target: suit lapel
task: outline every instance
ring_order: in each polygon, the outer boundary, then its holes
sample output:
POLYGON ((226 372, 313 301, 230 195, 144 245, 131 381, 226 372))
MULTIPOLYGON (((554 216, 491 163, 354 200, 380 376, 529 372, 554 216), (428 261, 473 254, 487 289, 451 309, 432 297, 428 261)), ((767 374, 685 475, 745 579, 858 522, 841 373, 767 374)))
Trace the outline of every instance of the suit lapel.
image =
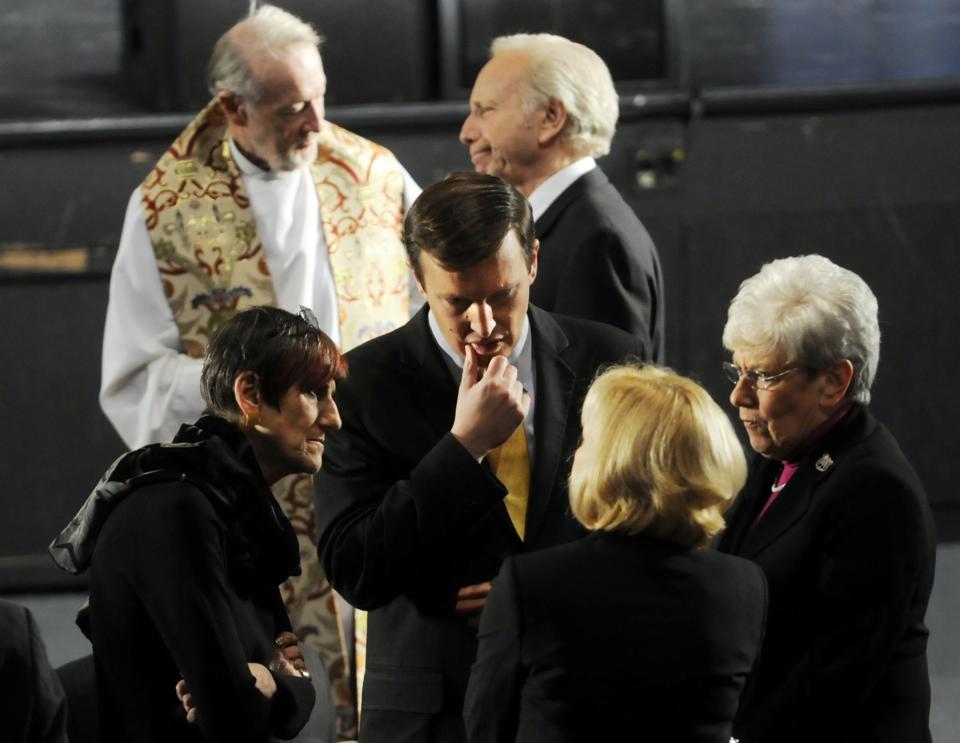
POLYGON ((769 484, 775 476, 779 463, 756 455, 750 466, 747 480, 739 496, 726 517, 727 526, 720 538, 718 546, 721 551, 739 555, 742 551, 744 541, 753 523, 765 500, 765 494, 769 492, 769 484))
MULTIPOLYGON (((846 449, 852 440, 859 440, 872 424, 872 420, 861 406, 855 405, 844 419, 820 441, 803 459, 802 463, 783 491, 756 525, 750 526, 763 505, 759 505, 749 521, 739 554, 745 557, 754 557, 805 516, 817 496, 817 491, 834 472, 836 464, 842 460, 846 449)), ((765 502, 773 476, 768 474, 767 479, 757 483, 761 501, 765 502)), ((775 468, 777 463, 768 463, 775 468)))
POLYGON ((530 310, 534 358, 536 367, 536 400, 534 424, 535 442, 535 458, 532 466, 525 541, 534 544, 552 497, 559 497, 554 487, 563 452, 563 446, 576 378, 575 373, 564 360, 563 353, 568 345, 567 338, 549 314, 531 305, 530 310))
POLYGON ((802 466, 793 476, 763 517, 755 525, 753 522, 769 496, 769 484, 773 481, 772 477, 767 480, 767 487, 760 491, 757 510, 751 515, 740 553, 743 557, 752 557, 760 552, 803 517, 809 509, 813 496, 812 467, 802 466))

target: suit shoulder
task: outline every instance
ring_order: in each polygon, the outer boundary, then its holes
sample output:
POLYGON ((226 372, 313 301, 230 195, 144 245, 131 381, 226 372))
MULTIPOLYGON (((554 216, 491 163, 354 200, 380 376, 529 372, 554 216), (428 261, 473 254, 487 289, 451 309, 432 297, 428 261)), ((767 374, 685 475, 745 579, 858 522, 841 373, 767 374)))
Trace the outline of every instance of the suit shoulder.
POLYGON ((640 234, 646 237, 646 230, 635 211, 612 183, 607 182, 598 186, 585 189, 571 204, 567 213, 588 227, 608 229, 617 232, 628 232, 632 234, 639 228, 640 234))
POLYGON ((369 361, 379 359, 399 350, 403 344, 403 335, 404 325, 389 332, 366 341, 348 351, 345 355, 349 363, 359 360, 369 361))
POLYGON ((925 490, 917 473, 892 434, 882 423, 875 422, 875 426, 862 438, 851 445, 847 450, 835 455, 836 483, 831 483, 831 472, 826 474, 825 485, 851 492, 845 500, 856 500, 870 505, 871 510, 877 508, 883 502, 890 506, 892 501, 899 501, 928 507, 925 490))
POLYGON ((766 584, 766 579, 762 569, 755 562, 739 556, 719 552, 712 550, 697 550, 697 554, 704 564, 706 572, 717 577, 726 577, 732 584, 749 586, 754 589, 763 590, 766 584))
POLYGON ((366 387, 370 384, 381 384, 385 376, 396 381, 399 370, 405 367, 400 361, 410 356, 410 345, 409 340, 412 330, 409 325, 418 319, 414 318, 404 325, 385 334, 367 341, 352 349, 345 354, 348 366, 347 376, 338 386, 338 390, 342 388, 366 387))
POLYGON ((559 314, 549 313, 550 317, 558 324, 566 336, 571 345, 586 346, 596 349, 597 353, 605 353, 617 358, 621 358, 637 351, 638 341, 634 336, 619 328, 601 322, 559 314))

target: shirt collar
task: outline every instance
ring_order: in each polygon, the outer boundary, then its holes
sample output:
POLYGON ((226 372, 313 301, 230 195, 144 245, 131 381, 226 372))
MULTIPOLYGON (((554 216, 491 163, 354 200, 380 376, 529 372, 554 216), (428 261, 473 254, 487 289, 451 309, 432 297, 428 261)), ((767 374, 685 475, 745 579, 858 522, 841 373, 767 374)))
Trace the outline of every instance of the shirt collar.
POLYGON ((298 177, 301 169, 297 169, 292 171, 278 171, 266 170, 255 164, 241 152, 232 137, 228 138, 232 158, 243 176, 257 178, 265 181, 280 180, 298 177))
MULTIPOLYGON (((452 347, 444 337, 432 310, 428 312, 428 322, 433 338, 442 351, 452 360, 457 367, 462 369, 464 360, 452 347)), ((508 357, 508 361, 513 365, 516 365, 526 345, 529 334, 529 318, 525 315, 521 333, 520 339, 508 357)))
POLYGON ((580 159, 563 168, 552 175, 536 188, 528 198, 535 222, 562 193, 579 178, 596 167, 596 162, 593 158, 588 156, 580 159))

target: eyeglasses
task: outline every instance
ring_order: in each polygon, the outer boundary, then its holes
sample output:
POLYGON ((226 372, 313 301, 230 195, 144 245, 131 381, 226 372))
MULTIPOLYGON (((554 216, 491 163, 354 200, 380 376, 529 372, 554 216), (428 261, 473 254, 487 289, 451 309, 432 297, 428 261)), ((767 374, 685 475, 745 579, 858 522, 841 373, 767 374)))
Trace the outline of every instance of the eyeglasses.
POLYGON ((722 367, 724 375, 732 384, 736 385, 740 382, 741 378, 745 378, 749 386, 756 390, 766 390, 770 388, 773 382, 801 368, 802 367, 792 367, 776 373, 770 374, 753 370, 742 371, 738 366, 730 362, 723 362, 722 367))

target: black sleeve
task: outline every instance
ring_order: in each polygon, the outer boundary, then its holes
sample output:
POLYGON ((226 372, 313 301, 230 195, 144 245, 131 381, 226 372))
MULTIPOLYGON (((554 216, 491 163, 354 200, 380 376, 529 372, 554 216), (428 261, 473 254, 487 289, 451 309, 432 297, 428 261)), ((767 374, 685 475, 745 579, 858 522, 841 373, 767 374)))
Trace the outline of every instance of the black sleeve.
POLYGON ((498 743, 515 740, 518 731, 520 699, 523 675, 521 659, 522 623, 513 557, 507 559, 504 563, 489 595, 481 616, 478 634, 479 644, 476 659, 472 667, 467 689, 464 711, 467 738, 470 743, 498 743))
POLYGON ((0 713, 4 730, 12 734, 12 740, 22 740, 34 743, 67 743, 65 694, 57 676, 50 666, 38 627, 29 611, 24 607, 0 601, 0 672, 8 682, 4 686, 5 690, 0 697, 0 713))
POLYGON ((192 694, 198 711, 197 722, 205 738, 212 740, 242 740, 266 736, 269 732, 288 733, 294 725, 298 731, 308 719, 314 698, 309 679, 278 678, 278 693, 269 701, 256 689, 254 678, 250 672, 230 604, 232 589, 228 583, 221 527, 207 499, 191 488, 175 487, 153 497, 150 515, 160 527, 143 528, 135 569, 140 598, 192 694))
MULTIPOLYGON (((273 674, 277 687, 277 694, 272 701, 271 720, 271 729, 275 737, 284 740, 293 739, 307 723, 313 711, 316 701, 316 687, 310 679, 273 674)), ((274 638, 286 631, 292 631, 292 626, 279 590, 273 591, 274 638)))
POLYGON ((330 582, 353 606, 372 611, 401 595, 416 593, 420 586, 437 586, 432 574, 444 569, 445 557, 451 554, 459 538, 507 494, 504 488, 485 466, 478 463, 450 433, 443 436, 409 472, 400 472, 389 464, 390 456, 366 430, 358 401, 354 400, 345 383, 337 391, 344 429, 329 437, 324 466, 316 478, 315 490, 319 555, 330 582))

